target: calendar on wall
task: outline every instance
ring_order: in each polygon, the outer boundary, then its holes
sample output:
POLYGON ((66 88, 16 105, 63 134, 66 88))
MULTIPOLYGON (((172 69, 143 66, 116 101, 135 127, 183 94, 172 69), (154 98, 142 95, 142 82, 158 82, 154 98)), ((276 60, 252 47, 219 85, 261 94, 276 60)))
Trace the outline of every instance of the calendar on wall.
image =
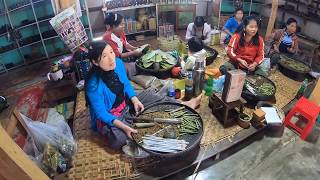
POLYGON ((76 13, 73 7, 71 7, 66 9, 54 17, 50 20, 50 23, 54 29, 63 41, 72 52, 76 51, 79 46, 80 46, 87 41, 88 41, 88 37, 85 30, 83 25, 76 13))

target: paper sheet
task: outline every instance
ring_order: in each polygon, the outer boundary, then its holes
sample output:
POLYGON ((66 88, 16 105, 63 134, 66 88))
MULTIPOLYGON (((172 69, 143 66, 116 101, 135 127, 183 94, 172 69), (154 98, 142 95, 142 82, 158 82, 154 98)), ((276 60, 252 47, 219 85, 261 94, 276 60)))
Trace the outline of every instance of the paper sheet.
POLYGON ((267 122, 267 124, 272 125, 281 125, 282 123, 282 121, 279 116, 275 108, 273 107, 261 107, 262 110, 266 113, 265 117, 267 122))

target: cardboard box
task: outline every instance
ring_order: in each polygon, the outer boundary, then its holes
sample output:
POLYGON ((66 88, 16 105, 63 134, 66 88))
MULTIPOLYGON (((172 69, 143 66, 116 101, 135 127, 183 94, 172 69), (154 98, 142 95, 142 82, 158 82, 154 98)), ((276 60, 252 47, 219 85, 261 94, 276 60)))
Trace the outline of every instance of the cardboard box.
POLYGON ((310 96, 309 100, 313 102, 319 106, 320 104, 320 81, 318 78, 317 83, 311 95, 310 96))
POLYGON ((264 120, 265 118, 266 113, 260 108, 258 109, 256 109, 253 113, 253 118, 251 118, 255 121, 260 122, 264 120))
POLYGON ((246 75, 246 73, 241 70, 237 69, 237 70, 228 71, 226 75, 225 84, 224 82, 224 87, 223 91, 222 96, 223 101, 227 102, 227 103, 236 101, 240 99, 244 84, 246 75))

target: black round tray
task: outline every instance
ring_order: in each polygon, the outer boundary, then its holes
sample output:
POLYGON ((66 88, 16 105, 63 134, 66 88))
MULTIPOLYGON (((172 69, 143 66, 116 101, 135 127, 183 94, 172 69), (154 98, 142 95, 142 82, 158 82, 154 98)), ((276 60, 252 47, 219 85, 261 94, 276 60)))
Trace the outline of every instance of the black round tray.
POLYGON ((291 58, 285 56, 281 56, 281 58, 278 63, 280 72, 284 74, 286 76, 294 80, 302 82, 308 75, 311 70, 311 67, 307 64, 303 62, 295 60, 291 58), (309 67, 309 71, 299 71, 295 69, 290 67, 283 64, 282 61, 283 57, 284 58, 288 59, 292 61, 296 61, 300 63, 302 63, 309 67))
POLYGON ((214 61, 217 57, 218 56, 218 52, 214 49, 207 46, 206 45, 204 49, 209 52, 213 55, 206 58, 206 66, 207 66, 213 63, 214 61))
POLYGON ((248 90, 247 90, 244 85, 244 88, 242 92, 242 97, 249 102, 250 101, 258 102, 259 101, 265 101, 273 99, 275 95, 276 91, 276 86, 273 81, 270 80, 270 79, 260 75, 248 75, 249 77, 252 76, 260 76, 260 77, 265 79, 266 80, 274 86, 275 90, 273 94, 268 96, 264 95, 257 95, 257 96, 253 94, 248 90))
MULTIPOLYGON (((182 156, 191 151, 195 149, 200 147, 199 145, 202 137, 203 135, 203 122, 201 118, 200 119, 201 127, 198 134, 189 134, 182 136, 181 140, 182 139, 183 139, 190 143, 187 146, 186 150, 174 153, 163 153, 150 150, 143 148, 137 141, 135 136, 133 136, 133 140, 138 147, 139 147, 150 154, 150 155, 167 158, 172 158, 182 156)), ((193 109, 185 105, 179 103, 167 102, 159 102, 161 103, 156 103, 152 104, 147 107, 146 107, 144 111, 149 110, 155 110, 161 107, 161 110, 171 110, 175 108, 184 107, 186 111, 191 114, 197 114, 200 118, 200 115, 193 109)), ((144 112, 140 112, 137 116, 138 117, 144 112)))

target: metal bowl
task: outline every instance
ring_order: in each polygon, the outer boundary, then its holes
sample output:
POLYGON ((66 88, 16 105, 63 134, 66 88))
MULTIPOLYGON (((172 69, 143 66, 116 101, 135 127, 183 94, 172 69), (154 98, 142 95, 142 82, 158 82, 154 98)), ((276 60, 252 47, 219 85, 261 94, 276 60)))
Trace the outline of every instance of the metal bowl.
POLYGON ((282 55, 280 60, 279 61, 279 70, 286 76, 294 80, 302 82, 300 81, 302 81, 306 78, 311 70, 311 66, 303 62, 299 61, 296 60, 282 55), (306 66, 307 67, 306 70, 302 71, 296 69, 292 67, 287 65, 285 62, 287 60, 292 61, 298 63, 300 63, 306 66))
MULTIPOLYGON (((163 153, 150 150, 146 149, 138 142, 138 138, 137 136, 133 136, 133 140, 137 146, 153 156, 157 156, 162 157, 169 158, 181 156, 191 151, 196 148, 199 148, 199 146, 201 139, 203 135, 203 122, 201 118, 200 117, 201 128, 200 128, 198 133, 196 134, 190 134, 184 135, 180 138, 190 143, 187 146, 186 150, 173 153, 163 153)), ((194 114, 200 116, 195 110, 189 107, 179 103, 166 102, 162 102, 160 103, 156 103, 146 107, 144 111, 151 110, 149 111, 157 110, 162 111, 166 110, 170 110, 181 107, 185 107, 185 110, 189 112, 187 113, 194 114)), ((139 117, 139 115, 143 114, 143 111, 136 116, 139 117)))
POLYGON ((247 90, 245 86, 244 87, 242 94, 243 95, 241 96, 249 102, 250 101, 258 102, 259 101, 266 101, 274 98, 276 91, 276 86, 273 81, 270 80, 270 79, 260 75, 249 75, 246 77, 261 77, 265 81, 273 85, 275 90, 274 90, 273 94, 269 95, 260 95, 262 94, 255 95, 248 90, 247 90))

